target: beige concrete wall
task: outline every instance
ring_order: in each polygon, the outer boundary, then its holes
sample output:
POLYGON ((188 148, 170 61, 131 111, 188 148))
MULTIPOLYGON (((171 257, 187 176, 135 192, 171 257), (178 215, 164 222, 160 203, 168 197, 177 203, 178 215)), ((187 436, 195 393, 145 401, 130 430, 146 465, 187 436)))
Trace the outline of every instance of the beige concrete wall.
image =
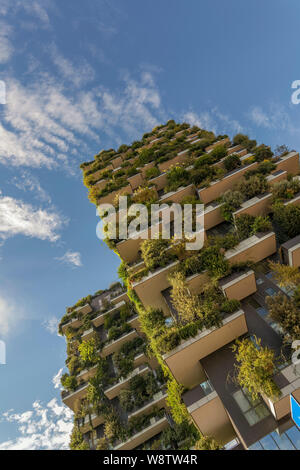
POLYGON ((253 270, 247 276, 237 280, 229 286, 227 288, 226 286, 222 288, 226 297, 230 300, 232 299, 241 300, 252 294, 256 292, 257 289, 255 277, 253 270))
POLYGON ((164 359, 177 381, 187 387, 192 387, 200 383, 205 379, 205 375, 199 360, 234 340, 248 331, 244 313, 234 318, 234 314, 228 317, 227 323, 218 328, 201 332, 196 338, 192 338, 184 342, 170 353, 164 354, 164 359))
POLYGON ((121 166, 123 162, 123 160, 121 156, 120 156, 116 158, 112 160, 111 159, 111 163, 113 167, 113 168, 117 168, 121 166))
POLYGON ((143 184, 144 180, 144 179, 141 173, 138 173, 128 178, 128 181, 132 189, 134 190, 143 184))
POLYGON ((143 178, 147 177, 146 176, 146 171, 150 168, 154 167, 155 166, 155 162, 153 161, 148 163, 147 164, 140 168, 140 170, 142 174, 143 178))
POLYGON ((213 227, 223 222, 225 220, 224 219, 221 214, 221 204, 214 208, 204 213, 204 226, 205 230, 208 230, 213 227))
POLYGON ((277 162, 276 166, 278 171, 278 169, 279 169, 288 171, 287 172, 287 173, 296 175, 299 171, 299 153, 293 152, 291 152, 291 156, 287 157, 289 158, 283 157, 282 161, 277 162))
POLYGON ((98 206, 100 204, 107 204, 105 203, 111 204, 113 203, 117 195, 122 195, 131 194, 133 193, 132 189, 130 185, 128 185, 124 187, 112 192, 109 194, 100 198, 97 202, 98 206))
POLYGON ((248 214, 253 216, 257 216, 259 215, 263 216, 267 215, 270 211, 271 210, 272 194, 271 194, 266 195, 263 199, 256 197, 252 198, 251 200, 247 201, 247 205, 243 206, 239 209, 233 213, 233 218, 239 217, 242 214, 248 214))
POLYGON ((255 162, 249 165, 246 165, 234 173, 227 176, 226 175, 220 180, 211 183, 211 185, 205 188, 199 190, 199 196, 203 203, 206 204, 215 200, 223 194, 226 190, 231 189, 234 183, 238 182, 246 171, 256 168, 258 164, 255 162))
POLYGON ((189 154, 187 150, 184 154, 175 156, 175 157, 167 161, 158 164, 158 167, 161 172, 168 170, 171 166, 174 166, 183 163, 187 160, 189 154))
POLYGON ((292 262, 292 266, 295 267, 299 267, 300 265, 300 247, 293 250, 293 252, 291 254, 292 262))
POLYGON ((226 252, 226 256, 230 263, 236 263, 241 262, 248 261, 258 262, 266 258, 276 252, 276 242, 275 233, 271 232, 273 233, 269 236, 261 239, 257 238, 256 242, 250 246, 246 247, 243 251, 238 251, 238 248, 241 244, 235 249, 226 252))
POLYGON ((219 443, 224 444, 235 438, 236 436, 231 424, 230 420, 224 407, 219 397, 218 396, 204 405, 191 413, 194 422, 202 434, 209 436, 214 437, 219 443))

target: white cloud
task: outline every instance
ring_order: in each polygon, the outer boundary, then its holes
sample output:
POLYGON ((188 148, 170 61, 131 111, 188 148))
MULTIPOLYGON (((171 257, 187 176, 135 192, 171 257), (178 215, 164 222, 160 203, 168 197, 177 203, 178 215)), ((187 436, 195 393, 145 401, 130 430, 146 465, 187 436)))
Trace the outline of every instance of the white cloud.
POLYGON ((73 252, 70 250, 69 250, 61 257, 56 257, 55 259, 69 265, 77 267, 81 267, 82 266, 81 255, 79 252, 73 252))
POLYGON ((61 368, 56 375, 52 378, 52 382, 54 386, 55 389, 61 388, 61 378, 63 374, 63 368, 61 368))
POLYGON ((41 209, 36 209, 20 200, 15 199, 11 197, 0 195, 0 239, 4 240, 15 235, 21 234, 26 236, 38 238, 42 240, 49 240, 53 242, 59 239, 60 235, 56 232, 67 222, 57 213, 41 209))
POLYGON ((10 39, 12 33, 12 29, 9 25, 2 21, 0 21, 0 64, 6 63, 11 57, 13 53, 13 47, 10 39))
POLYGON ((59 320, 57 317, 53 316, 52 317, 44 321, 43 324, 47 331, 48 331, 52 334, 58 334, 58 328, 59 320))
POLYGON ((33 175, 28 171, 25 170, 21 172, 20 176, 14 176, 12 179, 12 183, 19 189, 23 191, 28 191, 32 192, 39 201, 44 202, 50 203, 51 199, 47 192, 42 188, 40 183, 37 177, 33 175))
POLYGON ((59 404, 55 397, 45 405, 38 401, 33 402, 32 409, 21 413, 15 413, 14 410, 10 410, 0 415, 0 422, 7 422, 16 424, 19 435, 14 439, 8 439, 7 441, 0 443, 0 450, 67 450, 69 447, 69 437, 72 430, 73 424, 72 414, 71 410, 64 406, 59 404))
POLYGON ((2 337, 6 337, 13 329, 17 324, 19 320, 23 317, 23 313, 21 309, 19 304, 17 305, 13 299, 9 298, 0 291, 0 331, 2 337))
POLYGON ((234 133, 242 132, 243 128, 241 124, 237 120, 233 119, 228 115, 219 111, 218 107, 212 107, 209 111, 205 111, 198 113, 192 110, 184 113, 182 117, 184 121, 188 122, 192 125, 196 125, 203 129, 210 130, 217 134, 234 133))
POLYGON ((288 113, 284 107, 275 103, 271 103, 267 110, 263 110, 263 108, 259 106, 252 107, 248 113, 248 116, 250 119, 256 126, 271 129, 287 130, 291 132, 298 132, 298 128, 295 127, 292 122, 288 113))
POLYGON ((76 63, 76 66, 73 65, 71 61, 61 55, 53 44, 50 48, 50 51, 53 62, 57 67, 62 76, 73 84, 77 87, 79 87, 93 80, 95 76, 95 71, 85 60, 81 61, 83 63, 76 63))

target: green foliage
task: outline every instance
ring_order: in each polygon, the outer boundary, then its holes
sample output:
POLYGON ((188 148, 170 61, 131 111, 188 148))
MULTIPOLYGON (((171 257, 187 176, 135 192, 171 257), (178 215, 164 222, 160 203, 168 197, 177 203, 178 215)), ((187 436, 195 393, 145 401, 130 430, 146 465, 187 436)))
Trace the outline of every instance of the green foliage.
POLYGON ((253 150, 256 146, 256 140, 250 140, 248 136, 240 133, 238 134, 236 134, 233 139, 233 144, 236 145, 241 145, 246 148, 249 152, 253 150))
POLYGON ((170 252, 166 252, 166 248, 170 245, 168 240, 158 239, 146 239, 141 246, 141 255, 146 267, 151 271, 155 270, 156 268, 165 266, 170 263, 173 258, 174 258, 170 252))
POLYGON ((249 214, 245 213, 237 217, 235 221, 237 232, 239 236, 242 240, 247 238, 257 233, 262 232, 264 233, 272 230, 272 225, 269 217, 265 217, 259 216, 255 217, 249 214))
POLYGON ((263 144, 254 149, 253 154, 254 152, 255 160, 259 162, 260 162, 264 160, 268 160, 272 158, 273 154, 273 153, 269 147, 263 144))
POLYGON ((159 309, 150 308, 140 313, 140 321, 142 329, 148 337, 152 337, 155 333, 165 326, 165 318, 163 312, 159 309))
POLYGON ((89 448, 89 446, 87 442, 83 439, 83 435, 82 434, 77 426, 74 426, 72 431, 70 443, 70 449, 73 450, 88 450, 89 448))
POLYGON ((248 170, 244 175, 245 179, 250 179, 248 178, 254 175, 265 175, 265 176, 271 173, 276 167, 275 163, 269 160, 265 160, 265 161, 260 162, 258 166, 254 169, 252 170, 248 170))
POLYGON ((265 193, 269 188, 269 186, 267 182, 265 177, 262 175, 254 175, 247 178, 249 179, 244 179, 236 186, 236 190, 240 191, 243 195, 246 200, 250 199, 258 195, 265 193))
POLYGON ((274 185, 272 191, 272 196, 274 201, 282 201, 292 199, 300 192, 300 181, 297 179, 290 179, 292 180, 287 180, 281 181, 275 184, 274 185))
POLYGON ((245 199, 244 195, 239 191, 235 190, 228 190, 223 194, 222 199, 223 203, 220 210, 223 217, 226 221, 231 221, 232 219, 232 213, 236 211, 241 205, 244 201, 245 199))
POLYGON ((285 334, 285 339, 288 341, 298 340, 300 337, 300 304, 299 287, 298 289, 292 298, 288 298, 285 294, 279 293, 273 296, 269 296, 265 299, 268 307, 269 313, 270 318, 281 326, 285 334))
POLYGON ((300 207, 293 205, 285 205, 281 203, 276 203, 272 205, 273 213, 273 221, 278 230, 279 241, 283 242, 300 234, 300 207))
POLYGON ((186 406, 182 403, 181 398, 184 388, 182 385, 178 384, 176 380, 174 379, 168 381, 167 386, 167 396, 166 401, 171 410, 172 417, 175 423, 179 424, 189 419, 189 415, 187 411, 186 406))
POLYGON ((185 186, 188 182, 189 178, 189 174, 188 171, 183 168, 179 166, 174 166, 167 174, 167 185, 165 189, 165 192, 174 191, 179 187, 181 186, 185 186))
POLYGON ((97 347, 98 347, 96 340, 93 337, 92 339, 84 341, 80 344, 78 348, 81 360, 85 367, 88 367, 96 363, 98 359, 97 347))
POLYGON ((274 359, 274 351, 266 347, 261 347, 261 339, 255 338, 256 346, 251 340, 247 338, 242 340, 237 340, 235 344, 232 347, 233 351, 236 352, 236 359, 239 365, 236 365, 237 373, 237 380, 240 386, 247 389, 253 400, 256 400, 261 393, 272 399, 278 398, 281 392, 273 380, 273 376, 275 372, 274 359))
POLYGON ((208 451, 213 450, 220 450, 223 448, 222 447, 216 440, 211 437, 207 436, 201 436, 196 443, 194 448, 199 451, 202 450, 208 451))
POLYGON ((232 155, 227 156, 224 161, 224 165, 225 167, 228 172, 233 170, 241 166, 241 161, 238 155, 234 154, 230 154, 232 155))
POLYGON ((147 169, 145 173, 145 175, 147 179, 151 179, 155 177, 159 176, 160 172, 158 168, 159 167, 153 167, 148 169, 147 169))
POLYGON ((64 373, 61 378, 61 383, 64 388, 69 391, 74 391, 77 387, 77 381, 75 376, 64 373))

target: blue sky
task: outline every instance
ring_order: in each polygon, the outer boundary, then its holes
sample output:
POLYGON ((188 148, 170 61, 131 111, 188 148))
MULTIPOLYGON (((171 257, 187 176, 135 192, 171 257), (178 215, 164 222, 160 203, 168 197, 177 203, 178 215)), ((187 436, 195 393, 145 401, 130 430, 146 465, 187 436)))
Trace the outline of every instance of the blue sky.
POLYGON ((133 0, 0 0, 0 79, 6 83, 6 104, 0 104, 0 338, 7 343, 7 365, 0 365, 0 448, 65 448, 72 416, 60 403, 58 381, 65 359, 65 342, 56 333, 57 320, 64 314, 65 307, 74 303, 81 297, 107 286, 115 279, 119 259, 96 238, 96 215, 94 206, 89 203, 86 190, 81 181, 80 162, 90 160, 103 148, 117 147, 122 143, 129 143, 162 122, 172 119, 189 122, 222 134, 248 133, 251 137, 274 146, 284 143, 291 148, 300 149, 300 106, 291 104, 291 83, 300 78, 299 43, 300 4, 298 0, 187 0, 142 1, 133 0))

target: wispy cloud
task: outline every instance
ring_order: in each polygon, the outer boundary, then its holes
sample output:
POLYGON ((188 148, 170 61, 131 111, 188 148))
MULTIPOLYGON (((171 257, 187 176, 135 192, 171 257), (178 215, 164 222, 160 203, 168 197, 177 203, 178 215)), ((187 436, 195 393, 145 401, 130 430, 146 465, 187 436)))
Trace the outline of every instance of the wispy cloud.
POLYGON ((14 423, 17 427, 18 435, 15 439, 11 439, 4 442, 0 443, 0 450, 67 450, 69 447, 69 438, 72 428, 72 414, 71 410, 64 406, 59 404, 55 397, 45 405, 39 401, 35 401, 32 405, 32 409, 21 413, 16 413, 12 410, 7 411, 0 415, 0 422, 14 423))
POLYGON ((183 113, 182 118, 184 120, 192 125, 196 125, 201 128, 211 130, 216 133, 220 134, 229 133, 237 133, 243 131, 243 126, 236 120, 232 118, 228 115, 222 112, 217 107, 213 107, 208 111, 197 112, 193 110, 191 110, 183 113))
POLYGON ((17 304, 12 298, 8 298, 3 292, 0 292, 0 327, 1 337, 5 337, 12 331, 15 326, 24 315, 19 303, 17 304))
POLYGON ((53 316, 44 321, 43 324, 47 331, 51 334, 57 334, 58 336, 58 328, 59 320, 57 317, 53 316))
POLYGON ((52 242, 58 240, 60 236, 58 232, 67 221, 57 213, 41 209, 36 209, 31 205, 19 200, 6 196, 2 196, 0 192, 0 239, 4 240, 10 237, 21 234, 30 237, 34 237, 43 240, 48 240, 52 242))
POLYGON ((63 374, 63 369, 62 367, 52 379, 52 383, 53 383, 55 389, 62 388, 61 383, 61 378, 63 374))
POLYGON ((271 103, 265 111, 261 106, 255 106, 250 109, 248 113, 248 117, 256 126, 261 127, 268 129, 275 130, 275 129, 282 130, 286 130, 290 132, 299 132, 298 127, 299 126, 295 126, 291 119, 290 114, 285 107, 277 103, 271 103))
POLYGON ((28 191, 32 192, 35 198, 42 202, 51 203, 51 198, 46 191, 42 188, 38 178, 28 171, 24 169, 19 176, 14 176, 12 179, 12 183, 19 189, 23 191, 28 191))
POLYGON ((3 21, 0 21, 0 64, 3 64, 7 62, 11 57, 13 53, 13 46, 11 42, 12 27, 7 24, 3 21))
POLYGON ((81 255, 79 252, 74 252, 70 250, 68 250, 64 255, 60 257, 56 257, 55 259, 61 262, 69 265, 73 267, 80 267, 82 266, 81 255))
POLYGON ((93 80, 95 76, 95 71, 87 61, 83 59, 78 63, 78 60, 75 67, 70 60, 62 56, 55 45, 52 45, 49 49, 51 54, 52 60, 58 69, 61 75, 68 81, 72 83, 75 87, 79 87, 93 80))

